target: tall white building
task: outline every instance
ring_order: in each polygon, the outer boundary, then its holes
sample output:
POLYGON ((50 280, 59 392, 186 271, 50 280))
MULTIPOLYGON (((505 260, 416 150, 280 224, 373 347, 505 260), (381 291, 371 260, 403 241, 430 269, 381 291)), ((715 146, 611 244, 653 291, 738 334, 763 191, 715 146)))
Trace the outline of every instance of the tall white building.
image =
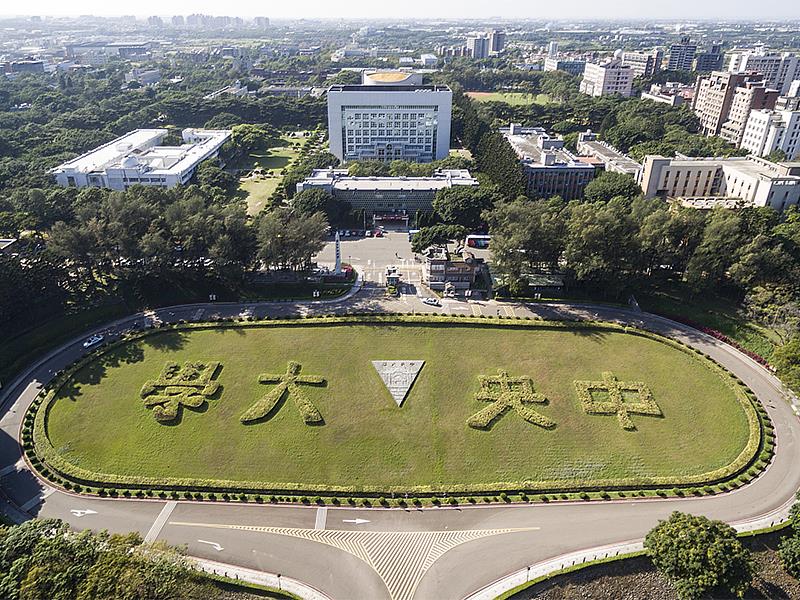
POLYGON ((488 33, 489 39, 489 50, 490 54, 495 55, 502 53, 505 47, 506 39, 506 32, 499 30, 493 30, 488 33))
POLYGON ((634 77, 650 78, 661 70, 661 66, 663 61, 663 51, 660 49, 655 49, 648 52, 639 52, 627 51, 623 52, 622 59, 623 65, 630 66, 633 71, 634 77))
POLYGON ((421 74, 393 71, 364 73, 361 85, 335 85, 327 92, 330 152, 342 161, 365 160, 429 162, 447 157, 449 153, 452 101, 452 91, 446 86, 421 86, 421 74))
POLYGON ((580 84, 580 91, 591 96, 599 97, 606 95, 618 94, 625 97, 631 97, 634 74, 630 66, 624 65, 622 61, 622 50, 617 50, 613 59, 608 60, 601 64, 587 63, 583 73, 583 79, 580 84))
POLYGON ((183 144, 176 146, 161 146, 162 142, 169 132, 165 129, 137 129, 76 158, 62 164, 52 170, 58 184, 67 187, 99 187, 122 191, 133 185, 171 187, 189 182, 200 162, 218 155, 220 149, 231 136, 231 130, 184 129, 182 133, 183 144))
POLYGON ((769 110, 752 110, 745 127, 740 147, 758 156, 766 156, 774 151, 779 150, 784 152, 787 160, 792 161, 800 157, 800 111, 791 111, 769 110))
POLYGON ((766 52, 762 46, 753 50, 731 53, 728 71, 734 73, 756 72, 764 76, 764 80, 769 87, 777 90, 782 94, 787 94, 793 81, 800 79, 800 57, 790 53, 779 54, 766 52))
POLYGON ((475 59, 479 59, 488 58, 491 48, 490 38, 487 36, 476 36, 467 38, 467 50, 470 56, 475 59))

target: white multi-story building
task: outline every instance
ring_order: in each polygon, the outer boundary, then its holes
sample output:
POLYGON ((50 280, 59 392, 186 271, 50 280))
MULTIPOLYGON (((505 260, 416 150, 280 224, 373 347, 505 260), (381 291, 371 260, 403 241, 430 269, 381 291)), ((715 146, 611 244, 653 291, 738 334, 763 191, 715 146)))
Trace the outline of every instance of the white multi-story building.
POLYGON ((618 94, 624 97, 630 97, 632 93, 632 88, 634 73, 630 66, 624 65, 621 59, 623 51, 617 50, 613 59, 608 60, 601 64, 587 63, 583 73, 583 79, 580 84, 580 91, 591 96, 597 97, 608 95, 618 94))
POLYGON ((386 72, 365 72, 361 85, 334 85, 327 93, 330 152, 341 160, 379 160, 383 161, 402 160, 425 162, 442 159, 449 155, 452 102, 452 91, 446 86, 421 86, 421 74, 390 71, 386 72))
POLYGON ((477 59, 488 58, 491 48, 491 39, 487 36, 475 36, 467 38, 466 46, 470 57, 477 59))
POLYGON ((728 71, 732 73, 740 73, 753 72, 763 75, 764 80, 768 87, 778 90, 782 95, 787 94, 793 81, 800 79, 800 57, 790 53, 768 53, 762 46, 751 51, 734 52, 730 56, 728 71))
POLYGON ((774 163, 755 156, 724 158, 690 158, 679 154, 675 159, 656 155, 649 155, 645 157, 641 184, 645 197, 661 197, 667 199, 677 199, 686 205, 707 205, 709 200, 721 201, 738 200, 743 204, 761 207, 771 207, 779 211, 800 203, 800 167, 795 163, 774 163))
POLYGON ((752 110, 746 124, 740 147, 758 156, 766 156, 777 150, 784 152, 787 160, 794 160, 800 157, 800 111, 765 110, 752 110))
POLYGON ((630 66, 633 71, 634 77, 650 78, 661 70, 663 59, 663 50, 659 49, 655 49, 648 52, 641 52, 627 51, 623 52, 622 59, 623 65, 630 66))
POLYGON ((160 145, 169 132, 165 129, 137 129, 76 158, 62 164, 52 170, 58 184, 67 187, 97 187, 124 190, 133 185, 168 187, 188 183, 199 164, 206 159, 217 156, 221 147, 231 136, 231 130, 184 129, 182 133, 184 143, 178 146, 164 146, 160 145))

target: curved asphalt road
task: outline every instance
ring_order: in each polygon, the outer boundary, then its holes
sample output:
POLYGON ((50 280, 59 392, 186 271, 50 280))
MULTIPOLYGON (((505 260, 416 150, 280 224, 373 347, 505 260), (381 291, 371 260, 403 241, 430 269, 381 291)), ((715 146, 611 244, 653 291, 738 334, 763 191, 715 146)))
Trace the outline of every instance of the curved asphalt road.
MULTIPOLYGON (((771 515, 789 502, 800 487, 800 469, 796 468, 800 424, 779 381, 765 369, 731 347, 697 331, 659 317, 618 308, 583 305, 555 305, 446 302, 442 310, 423 306, 415 296, 386 300, 376 288, 366 287, 359 294, 334 303, 199 304, 160 309, 147 315, 135 315, 98 329, 110 339, 133 326, 153 321, 204 320, 218 316, 364 312, 368 311, 419 312, 441 311, 446 313, 602 319, 637 325, 684 342, 708 354, 746 382, 765 405, 776 427, 776 455, 768 470, 751 485, 721 496, 684 499, 565 503, 425 509, 369 509, 247 505, 182 502, 116 500, 80 497, 48 488, 24 466, 17 441, 20 419, 42 384, 84 352, 81 337, 51 353, 3 391, 0 426, 0 473, 6 513, 21 519, 27 515, 62 518, 76 528, 106 529, 119 532, 138 530, 148 539, 162 539, 173 544, 186 544, 190 554, 234 565, 281 574, 305 582, 335 599, 462 599, 507 574, 567 552, 639 539, 661 519, 678 509, 734 523, 771 515)), ((692 385, 677 371, 675 385, 692 385)))

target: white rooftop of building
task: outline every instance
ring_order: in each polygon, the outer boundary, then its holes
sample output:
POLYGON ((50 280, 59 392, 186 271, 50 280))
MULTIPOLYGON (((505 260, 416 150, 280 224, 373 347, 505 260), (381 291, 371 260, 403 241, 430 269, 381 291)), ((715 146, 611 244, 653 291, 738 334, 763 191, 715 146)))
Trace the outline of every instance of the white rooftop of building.
POLYGON ((160 146, 159 144, 168 133, 168 129, 137 129, 56 167, 53 173, 66 172, 89 173, 106 171, 110 169, 120 168, 129 169, 138 168, 154 174, 179 173, 191 167, 204 159, 212 148, 219 148, 232 135, 229 130, 184 129, 183 134, 184 143, 178 146, 160 146))
POLYGON ((362 177, 349 176, 347 169, 315 169, 310 176, 302 183, 312 185, 331 185, 338 191, 426 191, 442 189, 457 185, 478 186, 478 181, 465 169, 453 169, 437 171, 433 177, 392 177, 388 176, 362 177))

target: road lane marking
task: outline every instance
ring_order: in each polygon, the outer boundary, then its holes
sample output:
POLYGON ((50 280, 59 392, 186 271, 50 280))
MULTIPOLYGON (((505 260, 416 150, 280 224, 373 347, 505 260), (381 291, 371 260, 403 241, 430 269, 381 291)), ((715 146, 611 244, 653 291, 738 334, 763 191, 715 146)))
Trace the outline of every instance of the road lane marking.
POLYGON ((386 586, 391 600, 411 600, 421 579, 430 568, 443 554, 464 543, 491 536, 512 533, 538 531, 539 527, 452 531, 424 531, 414 532, 398 531, 382 532, 359 530, 326 530, 223 524, 210 524, 190 522, 170 522, 171 525, 206 528, 229 529, 287 536, 317 542, 348 552, 366 563, 375 570, 386 586))
POLYGON ((87 515, 98 514, 97 511, 96 511, 89 509, 71 509, 70 512, 75 516, 79 518, 80 518, 87 515))
POLYGON ((53 493, 57 490, 48 486, 39 494, 23 504, 19 508, 24 512, 28 511, 42 502, 53 493))
POLYGON ((514 318, 516 317, 516 314, 513 306, 503 306, 503 310, 504 310, 506 316, 514 318))
POLYGON ((357 518, 355 519, 345 519, 344 518, 343 523, 352 523, 358 525, 368 523, 372 521, 364 519, 358 518, 357 518))
POLYGON ((470 304, 470 306, 473 316, 481 316, 482 313, 479 305, 475 304, 470 304))
POLYGON ((327 507, 319 507, 316 513, 315 526, 315 530, 324 530, 325 528, 327 516, 327 507))
POLYGON ((144 538, 144 542, 151 542, 155 540, 161 531, 177 505, 177 501, 168 501, 162 509, 144 538))
POLYGON ((225 549, 218 543, 210 541, 197 539, 197 542, 200 543, 204 544, 209 545, 214 548, 217 552, 220 552, 225 549))

